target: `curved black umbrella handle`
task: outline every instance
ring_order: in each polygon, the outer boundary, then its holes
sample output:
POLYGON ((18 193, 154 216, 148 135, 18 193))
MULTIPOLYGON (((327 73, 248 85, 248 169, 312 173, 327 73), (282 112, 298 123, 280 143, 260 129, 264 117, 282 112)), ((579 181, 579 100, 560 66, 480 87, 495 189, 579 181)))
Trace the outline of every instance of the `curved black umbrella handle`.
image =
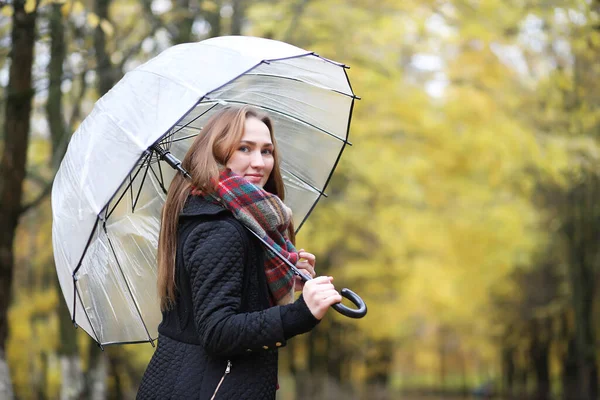
MULTIPOLYGON (((367 313, 367 308, 366 304, 362 299, 362 298, 355 293, 349 289, 345 288, 340 291, 341 296, 351 301, 357 308, 351 308, 339 303, 332 305, 332 308, 341 314, 347 317, 357 319, 364 317, 367 313)), ((295 274, 301 277, 303 281, 313 280, 313 278, 297 269, 294 265, 292 269, 295 274)))
POLYGON ((341 303, 334 304, 332 308, 341 314, 347 317, 352 318, 358 319, 364 317, 367 313, 367 307, 364 301, 355 293, 349 289, 343 288, 340 292, 341 296, 351 301, 357 308, 354 309, 346 306, 341 303))

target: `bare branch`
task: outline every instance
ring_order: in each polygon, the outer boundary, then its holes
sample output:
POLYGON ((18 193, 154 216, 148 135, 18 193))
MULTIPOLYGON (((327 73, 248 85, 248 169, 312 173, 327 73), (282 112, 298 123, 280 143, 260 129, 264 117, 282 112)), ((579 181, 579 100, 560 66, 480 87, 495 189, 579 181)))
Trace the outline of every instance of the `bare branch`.
POLYGON ((52 181, 47 182, 44 188, 43 189, 34 200, 27 204, 22 206, 19 212, 20 215, 22 215, 32 208, 34 208, 38 206, 51 192, 51 191, 55 176, 50 180, 52 181))
POLYGON ((245 17, 246 9, 247 5, 245 0, 233 0, 233 12, 231 24, 231 35, 242 35, 242 28, 245 17))
POLYGON ((86 77, 90 69, 87 69, 80 74, 80 91, 77 97, 69 122, 69 126, 68 131, 73 132, 74 131, 76 122, 79 120, 81 112, 81 105, 88 88, 87 84, 86 77))
MULTIPOLYGON (((123 57, 119 65, 119 70, 122 72, 126 63, 130 58, 139 53, 142 47, 143 41, 139 41, 137 44, 132 46, 123 57)), ((154 36, 158 30, 162 26, 157 24, 153 24, 149 32, 144 36, 149 37, 154 36)))
POLYGON ((37 167, 34 171, 28 171, 27 174, 26 179, 33 182, 41 187, 45 187, 48 181, 49 180, 36 172, 43 169, 45 170, 47 168, 42 168, 40 165, 38 169, 37 167))

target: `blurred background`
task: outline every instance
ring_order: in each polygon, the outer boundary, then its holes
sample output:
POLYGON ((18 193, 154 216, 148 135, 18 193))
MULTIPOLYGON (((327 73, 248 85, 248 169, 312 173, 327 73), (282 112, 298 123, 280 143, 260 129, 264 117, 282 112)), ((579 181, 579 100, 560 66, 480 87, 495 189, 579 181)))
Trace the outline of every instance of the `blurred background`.
POLYGON ((280 352, 280 400, 469 398, 596 399, 598 394, 600 275, 600 146, 600 0, 87 0, 31 1, 0 1, 0 290, 0 397, 22 399, 133 399, 153 349, 149 344, 99 348, 83 331, 74 329, 57 282, 51 246, 51 184, 71 135, 96 102, 127 72, 174 44, 239 33, 282 40, 351 66, 348 74, 360 101, 356 104, 350 132, 351 146, 345 151, 327 194, 298 236, 298 245, 318 255, 317 272, 334 276, 337 285, 354 289, 369 305, 369 314, 363 320, 351 320, 331 312, 312 333, 295 338, 280 352))

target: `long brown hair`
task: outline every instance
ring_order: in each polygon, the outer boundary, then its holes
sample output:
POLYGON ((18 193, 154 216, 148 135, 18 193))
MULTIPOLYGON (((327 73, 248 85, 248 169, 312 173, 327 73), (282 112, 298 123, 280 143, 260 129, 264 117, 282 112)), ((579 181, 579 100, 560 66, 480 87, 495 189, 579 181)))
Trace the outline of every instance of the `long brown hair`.
MULTIPOLYGON (((253 108, 247 106, 241 107, 228 106, 211 117, 202 129, 201 133, 196 137, 182 161, 182 166, 190 175, 192 179, 186 179, 181 173, 177 173, 170 184, 166 201, 163 207, 161 219, 161 226, 158 245, 158 291, 160 298, 161 310, 168 310, 174 305, 176 288, 175 281, 175 263, 177 243, 177 229, 179 216, 190 193, 191 187, 199 188, 206 193, 213 193, 215 189, 215 184, 218 180, 220 170, 225 166, 242 139, 244 132, 245 121, 249 118, 256 118, 263 122, 268 127, 274 147, 273 155, 274 163, 272 171, 264 186, 265 190, 276 195, 284 201, 284 186, 279 164, 279 156, 271 119, 266 115, 253 108)), ((289 225, 288 232, 289 239, 293 242, 295 238, 293 224, 289 225)))

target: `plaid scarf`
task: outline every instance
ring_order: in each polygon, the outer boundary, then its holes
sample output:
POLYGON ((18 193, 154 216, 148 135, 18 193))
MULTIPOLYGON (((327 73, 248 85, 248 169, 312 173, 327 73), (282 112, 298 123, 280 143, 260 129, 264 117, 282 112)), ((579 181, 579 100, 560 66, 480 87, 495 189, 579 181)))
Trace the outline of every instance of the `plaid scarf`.
MULTIPOLYGON (((191 194, 201 196, 210 201, 219 203, 232 212, 235 217, 269 244, 280 254, 295 266, 299 258, 297 250, 287 237, 286 232, 291 220, 292 212, 278 196, 274 195, 251 183, 242 177, 233 173, 230 169, 224 169, 220 174, 215 195, 207 195, 196 189, 192 190, 191 194)), ((264 266, 272 305, 279 304, 288 304, 293 301, 294 281, 294 275, 290 268, 270 250, 266 248, 266 256, 264 266)))

